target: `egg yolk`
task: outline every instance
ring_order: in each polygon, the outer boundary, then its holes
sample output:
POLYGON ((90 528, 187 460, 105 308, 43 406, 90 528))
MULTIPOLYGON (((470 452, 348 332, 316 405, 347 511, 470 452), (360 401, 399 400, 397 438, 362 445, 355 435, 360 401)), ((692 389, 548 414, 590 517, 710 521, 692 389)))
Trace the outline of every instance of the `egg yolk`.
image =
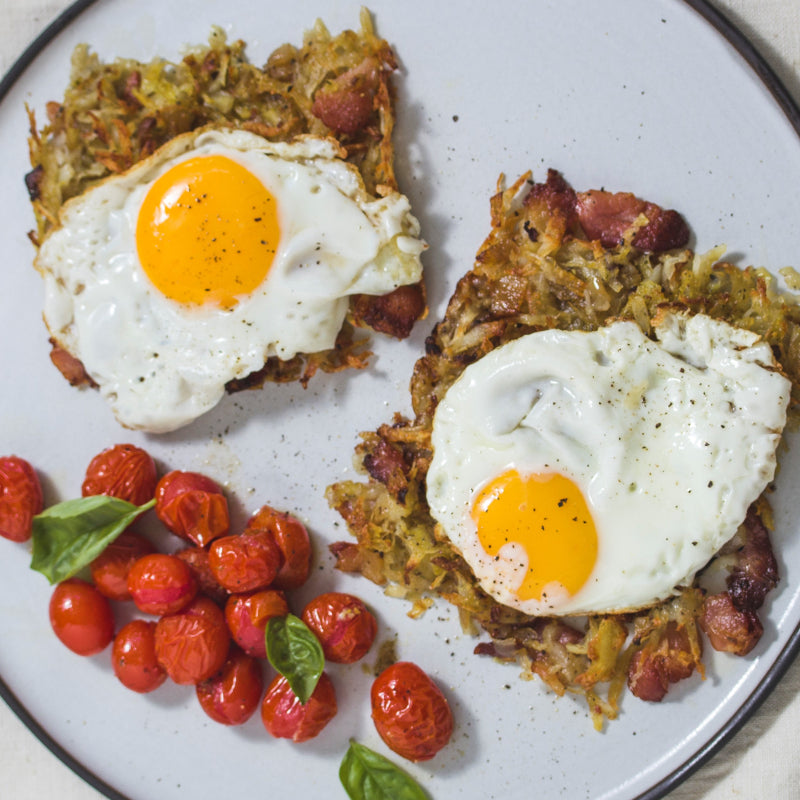
POLYGON ((472 518, 476 525, 480 544, 488 555, 496 557, 503 546, 513 542, 524 548, 528 558, 528 568, 516 594, 520 600, 543 600, 543 590, 555 581, 573 595, 582 587, 593 570, 597 554, 598 540, 595 525, 581 491, 573 481, 557 473, 522 475, 513 469, 493 479, 479 492, 472 506, 472 518))
POLYGON ((137 252, 144 271, 162 294, 176 302, 199 305, 210 304, 229 309, 236 305, 240 296, 249 294, 263 282, 271 266, 280 235, 276 200, 259 179, 243 166, 226 156, 205 155, 188 158, 169 169, 154 182, 146 194, 138 216, 136 232, 137 252))

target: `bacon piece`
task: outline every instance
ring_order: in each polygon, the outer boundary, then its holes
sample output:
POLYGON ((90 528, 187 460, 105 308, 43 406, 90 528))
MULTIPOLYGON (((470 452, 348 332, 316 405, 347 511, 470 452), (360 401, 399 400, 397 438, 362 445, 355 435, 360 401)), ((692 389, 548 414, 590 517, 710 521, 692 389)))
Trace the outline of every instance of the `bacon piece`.
POLYGON ((374 450, 368 453, 363 460, 364 467, 372 478, 385 485, 392 495, 401 502, 404 502, 408 487, 408 481, 409 465, 402 450, 384 440, 380 440, 374 450))
POLYGON ((340 133, 352 134, 357 132, 367 125, 373 110, 373 95, 366 90, 342 90, 337 92, 331 91, 318 94, 312 106, 312 113, 316 116, 328 127, 340 133))
MULTIPOLYGON (((559 213, 566 219, 569 225, 574 224, 576 218, 575 214, 577 203, 577 194, 558 171, 552 169, 548 169, 546 182, 534 184, 526 196, 523 204, 527 206, 541 202, 545 203, 551 215, 559 213)), ((531 230, 526 227, 526 232, 531 236, 531 230)))
POLYGON ((370 327, 374 330, 401 339, 406 338, 410 333, 414 324, 425 312, 426 302, 422 285, 414 285, 402 286, 383 296, 359 295, 353 298, 352 311, 357 321, 370 327))
POLYGON ((754 507, 750 506, 744 523, 745 531, 745 542, 738 554, 737 561, 727 580, 727 585, 733 604, 739 611, 754 612, 762 606, 767 593, 777 585, 779 576, 777 563, 771 545, 768 531, 754 507))
POLYGON ((581 225, 587 237, 592 240, 599 240, 604 247, 612 247, 621 243, 624 234, 631 226, 640 214, 645 213, 647 204, 631 193, 622 192, 614 193, 601 190, 590 190, 590 191, 578 193, 576 211, 581 225))
POLYGON ((614 247, 622 241, 623 236, 641 214, 648 218, 648 223, 639 230, 633 239, 634 246, 643 250, 658 252, 683 246, 688 242, 689 229, 682 217, 674 210, 665 210, 657 205, 643 200, 628 192, 613 193, 601 190, 577 193, 576 214, 588 239, 599 240, 604 247, 614 247))
POLYGON ((635 653, 630 663, 627 680, 628 686, 633 694, 643 700, 651 702, 660 702, 667 693, 669 682, 665 680, 660 671, 658 662, 653 659, 648 659, 644 651, 640 650, 635 653))
MULTIPOLYGON (((592 240, 599 240, 604 247, 614 247, 622 241, 624 235, 642 213, 649 221, 633 236, 633 246, 652 253, 685 246, 689 238, 689 228, 681 215, 673 210, 665 210, 656 204, 645 201, 628 192, 612 192, 597 190, 576 193, 556 170, 549 169, 545 183, 537 183, 532 186, 524 201, 526 206, 543 202, 551 215, 561 215, 570 229, 579 224, 586 236, 592 240)), ((531 227, 526 227, 527 235, 532 236, 531 227)))
POLYGON ((556 633, 555 638, 557 642, 563 646, 571 645, 575 645, 583 641, 585 635, 575 628, 567 624, 560 620, 556 620, 549 623, 556 626, 556 633))
POLYGON ((393 474, 397 471, 406 474, 408 469, 402 451, 381 439, 375 450, 364 457, 364 465, 369 474, 376 480, 384 484, 389 483, 393 474))
MULTIPOLYGON (((547 653, 537 647, 531 650, 530 642, 543 643, 550 646, 556 644, 565 649, 568 645, 577 645, 583 641, 585 635, 577 629, 557 618, 538 617, 526 624, 516 624, 506 627, 501 626, 493 630, 487 627, 493 641, 480 643, 472 651, 478 655, 488 655, 499 658, 509 658, 515 648, 528 648, 534 662, 539 661, 546 664, 550 663, 547 653)), ((492 620, 503 616, 503 610, 495 607, 491 611, 492 620)))
POLYGON ((632 693, 641 699, 652 702, 660 702, 666 694, 670 684, 689 677, 693 672, 696 665, 696 658, 686 629, 678 626, 675 622, 669 622, 662 634, 654 643, 649 642, 641 649, 635 652, 629 666, 627 682, 632 693))
POLYGON ((328 127, 339 133, 354 134, 366 127, 370 121, 374 107, 374 99, 380 83, 380 65, 375 59, 369 58, 338 76, 316 93, 312 106, 312 113, 328 127))
POLYGON ((637 232, 632 241, 633 245, 639 249, 650 252, 661 252, 672 249, 683 247, 687 244, 690 234, 688 226, 682 216, 676 211, 671 209, 665 210, 648 203, 648 210, 644 212, 650 222, 637 232))
POLYGON ((51 361, 61 373, 69 382, 72 386, 97 386, 86 371, 82 362, 52 340, 51 341, 52 348, 50 354, 51 361))
POLYGON ((777 562, 773 553, 768 532, 755 507, 751 506, 748 510, 744 523, 744 543, 737 554, 737 560, 727 580, 728 590, 706 598, 699 623, 715 649, 744 656, 753 649, 763 634, 763 626, 756 611, 762 606, 767 593, 776 586, 779 578, 777 562))
POLYGON ((35 201, 39 199, 41 195, 41 187, 44 176, 44 169, 42 165, 38 165, 32 170, 26 173, 24 178, 26 187, 31 201, 35 201))
MULTIPOLYGON (((538 617, 527 623, 513 625, 509 637, 514 639, 521 645, 531 641, 553 643, 564 647, 581 643, 584 639, 584 633, 559 618, 538 617)), ((495 607, 491 611, 492 620, 503 618, 504 609, 495 607)))
POLYGON ((329 544, 329 550, 336 559, 335 569, 345 572, 359 572, 362 562, 361 552, 357 544, 342 541, 329 544))
POLYGON ((700 626, 706 634, 714 650, 740 655, 745 655, 753 649, 763 634, 763 627, 755 611, 737 609, 730 592, 726 591, 707 597, 704 602, 702 613, 698 620, 700 626))

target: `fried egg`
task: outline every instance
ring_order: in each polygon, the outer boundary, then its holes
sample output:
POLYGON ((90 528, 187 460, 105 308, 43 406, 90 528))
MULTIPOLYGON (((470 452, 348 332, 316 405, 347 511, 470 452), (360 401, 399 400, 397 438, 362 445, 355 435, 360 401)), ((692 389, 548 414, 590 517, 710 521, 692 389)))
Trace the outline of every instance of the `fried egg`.
POLYGON ((550 330, 530 334, 497 348, 466 369, 437 406, 432 431, 433 458, 427 477, 427 499, 433 516, 472 569, 481 587, 499 602, 532 615, 575 615, 641 609, 673 595, 735 534, 748 509, 775 474, 775 453, 785 422, 791 383, 780 374, 769 346, 752 333, 702 315, 690 316, 668 313, 655 322, 656 341, 651 341, 634 322, 619 321, 593 332, 550 330))
POLYGON ((64 204, 57 229, 42 243, 35 263, 45 282, 44 318, 54 340, 80 360, 123 426, 159 433, 178 429, 213 407, 223 396, 227 382, 259 370, 270 356, 286 359, 332 348, 348 309, 348 296, 359 293, 381 295, 421 279, 420 255, 425 247, 407 198, 396 191, 380 198, 369 195, 356 168, 342 160, 336 142, 306 135, 288 143, 273 143, 243 130, 204 130, 181 135, 123 174, 113 176, 64 204))

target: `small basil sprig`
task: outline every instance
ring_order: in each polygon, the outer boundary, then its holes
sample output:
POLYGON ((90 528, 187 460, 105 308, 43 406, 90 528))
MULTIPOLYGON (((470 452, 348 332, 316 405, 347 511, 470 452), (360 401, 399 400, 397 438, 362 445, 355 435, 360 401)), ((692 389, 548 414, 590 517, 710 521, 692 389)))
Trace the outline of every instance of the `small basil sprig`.
POLYGON ((342 784, 351 800, 429 800, 429 796, 411 776, 392 762, 376 752, 351 739, 349 748, 340 764, 339 775, 342 784))
POLYGON ((143 512, 155 505, 155 499, 139 506, 118 498, 101 495, 96 495, 65 501, 52 506, 33 518, 31 568, 42 573, 53 585, 74 575, 89 564, 143 512))
POLYGON ((283 617, 274 617, 269 620, 266 628, 265 639, 268 659, 272 665, 288 682, 290 687, 302 704, 307 703, 317 684, 325 665, 324 654, 317 638, 301 619, 291 613, 283 617))

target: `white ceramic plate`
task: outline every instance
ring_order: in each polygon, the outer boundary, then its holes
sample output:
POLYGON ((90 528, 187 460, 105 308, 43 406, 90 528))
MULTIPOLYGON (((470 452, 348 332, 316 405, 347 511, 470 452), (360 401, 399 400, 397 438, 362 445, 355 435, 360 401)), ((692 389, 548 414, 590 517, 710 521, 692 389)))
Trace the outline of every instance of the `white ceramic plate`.
MULTIPOLYGON (((347 534, 322 497, 325 485, 352 473, 351 456, 359 430, 371 429, 408 405, 407 380, 429 330, 489 227, 488 201, 501 171, 512 178, 531 167, 538 179, 552 165, 576 187, 628 190, 687 215, 700 250, 725 241, 734 260, 778 269, 796 260, 796 231, 787 221, 800 219, 800 145, 795 127, 800 115, 745 41, 726 28, 727 40, 700 15, 714 15, 702 2, 628 0, 442 3, 378 0, 371 4, 379 32, 393 44, 400 59, 397 172, 430 241, 426 262, 432 314, 405 343, 378 341, 372 369, 358 373, 316 377, 308 390, 276 385, 229 398, 216 410, 179 433, 158 437, 123 432, 95 393, 72 390, 49 363, 47 339, 40 317, 42 291, 25 233, 33 224, 22 179, 27 167, 25 102, 42 114, 45 102, 62 96, 73 45, 86 40, 104 57, 178 57, 182 44, 204 42, 213 23, 248 41, 248 55, 257 63, 283 41, 299 41, 304 28, 321 14, 332 31, 358 25, 359 0, 332 3, 194 0, 190 3, 102 1, 77 4, 25 54, 1 87, 0 128, 4 276, 0 304, 3 327, 2 451, 26 457, 42 471, 48 503, 78 495, 84 468, 94 453, 115 442, 132 441, 149 449, 164 467, 203 470, 228 486, 238 520, 265 502, 295 510, 313 530, 317 569, 294 605, 325 588, 358 592, 378 612, 382 640, 396 636, 398 656, 418 662, 436 678, 452 704, 458 724, 452 744, 430 763, 407 767, 435 798, 523 798, 534 788, 542 796, 618 800, 662 795, 725 740, 780 676, 798 645, 800 548, 796 504, 787 488, 800 467, 797 451, 785 453, 778 485, 775 545, 784 579, 767 604, 765 637, 745 660, 709 654, 706 680, 684 680, 657 706, 625 697, 620 718, 596 734, 579 699, 553 697, 539 684, 517 680, 517 669, 471 655, 475 641, 461 634, 455 614, 438 605, 421 622, 408 619, 403 602, 387 599, 370 582, 334 573, 325 545, 347 534)), ((165 686, 146 698, 124 690, 111 673, 107 654, 85 660, 70 653, 52 635, 46 614, 50 588, 41 576, 28 570, 27 548, 5 543, 0 561, 0 673, 5 699, 60 757, 109 797, 140 800, 268 794, 286 790, 305 797, 344 797, 336 772, 350 736, 388 755, 368 717, 368 678, 359 666, 330 669, 338 688, 340 713, 319 738, 300 747, 267 737, 257 716, 238 730, 208 721, 188 688, 165 686)))

